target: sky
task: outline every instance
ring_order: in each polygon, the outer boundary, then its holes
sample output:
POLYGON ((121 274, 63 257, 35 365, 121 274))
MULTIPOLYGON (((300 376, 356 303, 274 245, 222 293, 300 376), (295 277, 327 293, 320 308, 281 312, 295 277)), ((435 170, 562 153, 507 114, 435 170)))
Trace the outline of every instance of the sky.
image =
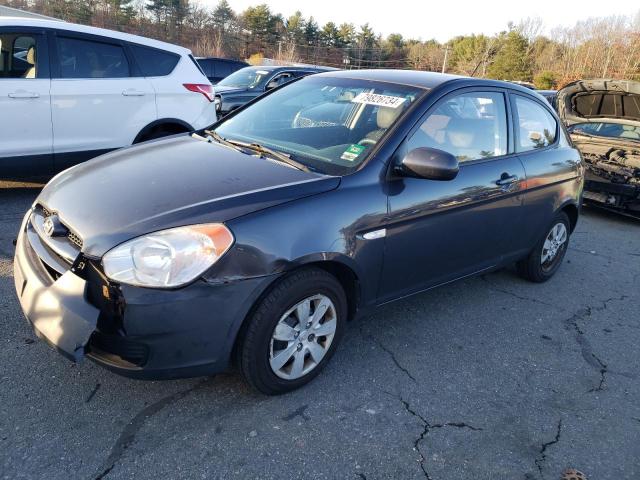
MULTIPOLYGON (((597 1, 593 0, 569 1, 565 0, 541 1, 513 0, 509 1, 481 0, 441 0, 437 1, 413 0, 370 1, 356 0, 317 0, 310 2, 286 0, 228 0, 232 8, 238 13, 249 7, 265 2, 274 13, 280 13, 287 17, 300 9, 305 17, 313 16, 320 25, 332 20, 336 25, 345 22, 359 26, 368 22, 375 32, 385 36, 391 33, 401 33, 404 37, 426 40, 434 38, 442 42, 458 35, 476 33, 493 34, 507 29, 509 21, 516 23, 528 17, 541 17, 548 30, 556 26, 573 26, 577 21, 593 17, 616 15, 637 15, 640 11, 640 2, 636 0, 597 1)), ((195 0, 213 8, 219 0, 195 0)))

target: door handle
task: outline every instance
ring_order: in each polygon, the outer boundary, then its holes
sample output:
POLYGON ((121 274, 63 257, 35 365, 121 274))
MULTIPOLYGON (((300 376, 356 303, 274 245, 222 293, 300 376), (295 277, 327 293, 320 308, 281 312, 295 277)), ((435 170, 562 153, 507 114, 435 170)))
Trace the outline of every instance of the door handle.
POLYGON ((145 94, 145 92, 137 90, 131 89, 126 90, 122 91, 122 95, 127 96, 144 96, 145 94))
POLYGON ((494 183, 497 185, 503 187, 507 187, 513 184, 518 181, 519 177, 516 175, 510 175, 506 172, 501 175, 501 177, 494 183))
POLYGON ((8 94, 9 98, 20 99, 39 98, 39 94, 35 92, 29 92, 21 91, 19 92, 13 92, 8 94))

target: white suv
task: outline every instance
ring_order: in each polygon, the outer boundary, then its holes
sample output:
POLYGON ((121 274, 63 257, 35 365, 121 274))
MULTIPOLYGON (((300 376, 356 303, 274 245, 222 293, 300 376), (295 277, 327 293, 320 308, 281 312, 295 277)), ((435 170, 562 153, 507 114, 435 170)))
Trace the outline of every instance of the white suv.
POLYGON ((204 128, 216 120, 213 88, 188 49, 138 36, 51 20, 0 17, 0 179, 9 175, 39 174, 53 172, 114 149, 166 135, 204 128))

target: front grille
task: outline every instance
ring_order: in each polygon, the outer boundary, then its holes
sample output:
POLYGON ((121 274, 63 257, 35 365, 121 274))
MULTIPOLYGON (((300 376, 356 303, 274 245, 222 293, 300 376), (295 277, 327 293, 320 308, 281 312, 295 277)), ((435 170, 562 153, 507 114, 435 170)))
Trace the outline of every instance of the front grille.
MULTIPOLYGON (((71 248, 79 253, 83 246, 83 241, 82 237, 75 232, 71 230, 68 226, 64 225, 68 232, 66 238, 71 248)), ((50 210, 42 204, 38 204, 36 207, 36 211, 45 219, 55 213, 50 210)), ((47 241, 45 237, 43 241, 47 241)))
POLYGON ((80 248, 82 248, 83 244, 83 241, 81 237, 75 233, 71 231, 70 231, 67 237, 70 241, 80 248))

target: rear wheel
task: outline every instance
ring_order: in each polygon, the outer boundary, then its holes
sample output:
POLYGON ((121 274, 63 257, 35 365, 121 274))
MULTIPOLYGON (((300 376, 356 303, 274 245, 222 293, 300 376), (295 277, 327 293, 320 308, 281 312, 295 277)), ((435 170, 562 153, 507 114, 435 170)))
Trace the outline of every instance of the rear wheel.
POLYGON ((280 394, 298 388, 307 383, 320 373, 333 354, 342 336, 347 313, 347 305, 345 293, 337 279, 322 269, 310 268, 295 272, 282 280, 262 299, 249 319, 240 340, 239 351, 239 366, 247 381, 256 389, 266 394, 280 394))
POLYGON ((570 221, 566 213, 560 211, 551 223, 551 226, 545 235, 531 252, 528 257, 518 262, 517 267, 518 273, 525 279, 535 282, 544 282, 551 278, 556 272, 560 266, 564 258, 569 243, 570 221))

